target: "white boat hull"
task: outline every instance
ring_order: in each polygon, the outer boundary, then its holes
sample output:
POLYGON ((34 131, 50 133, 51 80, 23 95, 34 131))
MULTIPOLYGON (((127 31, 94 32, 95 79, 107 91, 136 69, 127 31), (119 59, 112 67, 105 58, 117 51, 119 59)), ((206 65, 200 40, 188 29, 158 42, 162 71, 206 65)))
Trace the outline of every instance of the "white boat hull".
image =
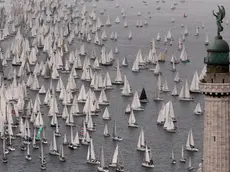
POLYGON ((196 148, 186 148, 186 151, 194 152, 198 152, 198 149, 196 148))
POLYGON ((146 162, 143 162, 142 165, 143 167, 150 168, 154 168, 154 165, 153 164, 151 165, 146 162))
POLYGON ((109 169, 101 168, 103 167, 99 167, 97 168, 99 172, 109 172, 109 169))
POLYGON ((93 160, 95 161, 89 160, 87 160, 87 163, 90 164, 95 165, 99 165, 100 163, 100 161, 98 160, 93 160))
POLYGON ((138 128, 138 125, 136 124, 128 124, 128 127, 133 128, 138 128))
POLYGON ((117 167, 117 164, 114 164, 110 163, 109 166, 110 167, 114 168, 117 167))
POLYGON ((115 141, 121 141, 124 140, 120 137, 113 137, 111 138, 115 141))

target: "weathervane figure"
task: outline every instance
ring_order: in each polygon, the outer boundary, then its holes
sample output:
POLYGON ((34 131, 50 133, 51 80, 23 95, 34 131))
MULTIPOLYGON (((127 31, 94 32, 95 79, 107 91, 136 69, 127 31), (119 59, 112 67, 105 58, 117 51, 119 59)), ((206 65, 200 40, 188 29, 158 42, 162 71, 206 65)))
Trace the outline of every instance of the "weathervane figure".
POLYGON ((222 6, 220 6, 218 5, 219 12, 217 12, 215 13, 213 9, 213 14, 216 18, 217 29, 217 33, 219 36, 221 31, 222 32, 224 28, 222 28, 224 27, 220 24, 223 23, 223 19, 225 16, 225 8, 222 6))

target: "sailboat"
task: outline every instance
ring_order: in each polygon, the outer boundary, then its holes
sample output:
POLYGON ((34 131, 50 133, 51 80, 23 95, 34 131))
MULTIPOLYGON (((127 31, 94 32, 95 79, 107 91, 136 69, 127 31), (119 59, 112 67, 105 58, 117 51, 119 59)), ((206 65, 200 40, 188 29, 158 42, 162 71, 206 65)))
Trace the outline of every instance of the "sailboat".
POLYGON ((155 93, 154 91, 154 95, 153 100, 156 101, 163 101, 163 96, 162 98, 161 91, 159 89, 156 89, 155 93))
POLYGON ((201 107, 200 103, 198 102, 195 108, 194 113, 196 115, 201 115, 203 113, 201 107))
POLYGON ((93 140, 91 137, 90 141, 90 145, 88 147, 87 159, 87 163, 91 164, 96 165, 100 164, 100 161, 96 159, 95 151, 94 150, 93 140))
POLYGON ((110 135, 108 131, 108 127, 106 123, 105 125, 103 134, 105 138, 106 137, 110 137, 110 135))
POLYGON ((189 157, 189 162, 187 170, 190 171, 191 171, 195 168, 191 166, 193 165, 192 164, 191 157, 189 157))
POLYGON ((132 34, 131 29, 128 36, 129 41, 130 40, 132 39, 132 34))
POLYGON ((114 121, 113 133, 112 138, 113 140, 118 141, 122 141, 123 140, 119 135, 118 137, 117 133, 116 129, 117 131, 116 127, 117 129, 116 125, 116 121, 114 121))
POLYGON ((205 44, 206 46, 209 45, 209 39, 208 35, 206 35, 205 44))
MULTIPOLYGON (((145 138, 144 131, 145 130, 141 129, 138 140, 137 146, 137 150, 139 151, 143 151, 144 153, 145 150, 147 145, 146 144, 145 138)), ((150 148, 148 148, 146 149, 150 150, 150 148)))
POLYGON ((5 140, 5 135, 3 138, 3 147, 2 145, 3 150, 2 153, 3 151, 3 156, 2 161, 3 163, 7 163, 8 161, 8 159, 6 155, 6 150, 5 145, 6 147, 5 140))
POLYGON ((187 51, 186 53, 185 45, 183 45, 183 48, 180 55, 180 60, 185 63, 190 62, 190 61, 187 56, 187 51))
POLYGON ((135 111, 143 111, 144 110, 141 105, 138 94, 138 92, 136 91, 133 97, 133 102, 132 100, 131 108, 135 111))
POLYGON ((148 100, 145 89, 143 88, 140 96, 139 99, 141 103, 148 103, 148 100))
POLYGON ((106 120, 111 120, 111 118, 107 107, 106 107, 102 116, 103 119, 106 120))
POLYGON ((199 36, 199 27, 196 27, 195 32, 195 36, 199 36))
POLYGON ((196 71, 193 76, 193 77, 190 88, 190 92, 195 93, 200 93, 199 84, 199 79, 198 72, 196 71))
POLYGON ((63 145, 68 145, 67 137, 66 133, 64 134, 63 145))
POLYGON ((173 96, 178 96, 179 95, 177 89, 176 85, 175 84, 171 94, 173 96))
POLYGON ((118 144, 117 144, 112 158, 112 161, 109 165, 109 167, 116 167, 117 165, 118 160, 119 150, 118 144))
POLYGON ((151 150, 149 151, 146 145, 145 151, 145 155, 144 162, 142 162, 142 166, 148 168, 153 168, 154 166, 152 157, 151 152, 151 150))
POLYGON ((120 67, 119 60, 117 60, 116 71, 116 77, 114 82, 112 82, 112 84, 117 85, 123 85, 124 83, 122 79, 120 67))
POLYGON ((180 82, 180 80, 179 73, 177 72, 174 79, 174 82, 178 82, 176 83, 180 82))
POLYGON ((64 149, 62 144, 60 147, 60 150, 59 159, 61 162, 65 162, 66 160, 65 156, 64 155, 64 149))
POLYGON ((99 172, 109 172, 108 166, 107 168, 105 165, 104 154, 104 150, 102 145, 101 149, 100 160, 100 164, 97 168, 99 172))
POLYGON ((41 170, 46 170, 46 161, 44 155, 43 149, 43 145, 41 141, 41 147, 40 145, 41 151, 41 156, 40 154, 41 163, 41 167, 40 165, 41 170))
POLYGON ((128 66, 128 62, 127 57, 124 57, 123 62, 122 60, 122 65, 123 67, 127 67, 128 66))
POLYGON ((186 150, 192 152, 198 152, 198 150, 195 146, 194 144, 194 140, 192 130, 191 128, 188 134, 186 145, 186 150))
POLYGON ((181 153, 181 157, 180 161, 181 163, 185 163, 186 161, 186 159, 184 157, 184 146, 182 144, 181 153))
POLYGON ((77 149, 77 145, 74 144, 73 131, 72 126, 69 127, 71 127, 70 130, 70 140, 71 140, 68 146, 70 150, 71 149, 73 150, 77 149))
POLYGON ((179 96, 179 100, 182 101, 191 101, 194 99, 190 96, 189 87, 188 89, 188 84, 187 80, 186 80, 184 85, 182 86, 179 96))
POLYGON ((171 161, 172 159, 171 164, 176 164, 176 159, 175 158, 174 151, 172 149, 171 161))
POLYGON ((53 140, 50 144, 50 150, 49 154, 57 156, 59 156, 59 152, 58 152, 56 140, 55 133, 53 133, 53 140))
POLYGON ((119 156, 119 149, 118 145, 117 145, 114 152, 112 159, 112 161, 109 165, 109 167, 117 168, 116 169, 116 171, 121 172, 125 171, 124 170, 124 169, 121 158, 119 156))
POLYGON ((131 112, 131 107, 129 103, 126 107, 125 112, 125 114, 130 114, 131 112))
POLYGON ((165 92, 169 92, 170 91, 168 87, 167 80, 165 78, 165 81, 162 87, 162 91, 165 92))
POLYGON ((27 144, 27 154, 25 158, 27 159, 25 160, 31 161, 32 159, 31 154, 30 156, 30 151, 29 144, 27 144))
POLYGON ((138 128, 138 123, 137 125, 136 120, 133 110, 131 110, 131 111, 128 122, 128 127, 137 128, 138 128))

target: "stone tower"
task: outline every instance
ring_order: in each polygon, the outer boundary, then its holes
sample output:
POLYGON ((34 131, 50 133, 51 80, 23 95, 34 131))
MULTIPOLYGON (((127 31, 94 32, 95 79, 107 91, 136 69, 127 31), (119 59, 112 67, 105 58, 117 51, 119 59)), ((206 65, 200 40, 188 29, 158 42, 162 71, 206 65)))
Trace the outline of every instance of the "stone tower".
POLYGON ((204 62, 207 66, 207 71, 205 77, 201 80, 200 84, 200 88, 204 96, 205 103, 204 122, 203 152, 203 165, 202 172, 230 172, 230 83, 229 60, 229 46, 227 42, 223 39, 219 32, 218 33, 213 42, 210 43, 207 49, 207 57, 204 58, 204 62))

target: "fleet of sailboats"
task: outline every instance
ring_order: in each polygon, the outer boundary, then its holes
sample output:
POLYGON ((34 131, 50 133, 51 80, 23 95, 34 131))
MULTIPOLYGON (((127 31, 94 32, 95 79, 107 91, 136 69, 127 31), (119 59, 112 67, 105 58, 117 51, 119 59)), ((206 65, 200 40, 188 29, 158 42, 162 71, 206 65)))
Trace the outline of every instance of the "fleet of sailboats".
MULTIPOLYGON (((167 60, 167 46, 174 46, 174 37, 172 27, 164 36, 162 31, 157 33, 157 37, 152 39, 151 46, 147 54, 141 48, 137 49, 137 54, 134 59, 129 56, 123 56, 122 64, 117 54, 122 53, 117 43, 121 36, 120 32, 109 29, 113 24, 118 25, 123 21, 124 28, 131 28, 125 37, 131 42, 136 39, 135 31, 126 17, 126 12, 124 8, 121 9, 121 16, 117 16, 112 21, 109 12, 105 23, 97 13, 97 3, 93 4, 94 9, 90 12, 87 8, 84 1, 79 2, 82 6, 76 6, 74 0, 68 0, 64 2, 58 0, 44 1, 40 0, 36 2, 33 0, 23 5, 21 17, 31 36, 26 36, 19 23, 22 19, 10 12, 5 25, 0 34, 0 41, 12 40, 11 46, 4 50, 0 49, 0 68, 9 66, 9 74, 0 78, 0 99, 1 103, 0 132, 2 139, 2 163, 8 163, 8 153, 17 150, 14 146, 14 140, 20 138, 20 149, 26 152, 25 158, 28 162, 32 160, 32 149, 40 149, 40 170, 46 170, 46 160, 43 146, 49 144, 49 155, 58 157, 60 162, 66 162, 67 158, 64 152, 66 146, 72 150, 76 150, 82 145, 87 146, 86 163, 97 166, 98 171, 109 172, 111 167, 120 172, 125 171, 121 148, 117 143, 123 139, 119 134, 120 124, 114 120, 113 130, 111 136, 116 146, 111 162, 107 167, 103 146, 101 147, 100 160, 96 158, 92 133, 98 128, 95 116, 100 116, 105 121, 103 135, 107 141, 110 137, 109 124, 111 119, 117 119, 117 112, 110 114, 111 98, 109 91, 120 89, 123 97, 127 102, 130 96, 133 100, 125 104, 125 114, 130 114, 125 117, 129 128, 141 128, 136 149, 144 153, 143 167, 150 168, 154 167, 151 145, 151 141, 145 134, 141 124, 137 123, 140 119, 138 111, 144 111, 146 103, 150 101, 149 94, 152 90, 143 87, 139 97, 137 88, 132 85, 135 81, 128 77, 129 63, 133 63, 131 71, 137 74, 150 67, 157 79, 157 86, 153 100, 164 102, 165 97, 171 88, 170 80, 165 79, 163 84, 161 77, 165 77, 164 72, 168 61, 171 65, 175 84, 170 95, 178 97, 178 84, 181 80, 178 70, 179 62, 190 62, 184 42, 189 34, 187 25, 184 29, 184 33, 180 36, 177 48, 181 52, 179 61, 176 57, 176 53, 172 54, 171 60, 167 60), (106 71, 108 67, 116 64, 116 74, 106 71), (80 43, 75 50, 68 50, 76 39, 80 43), (52 137, 48 138, 45 131, 49 126, 52 130, 52 137), (108 48, 106 42, 111 41, 117 44, 113 48, 108 48), (79 129, 77 123, 79 115, 84 119, 79 129), (69 135, 63 129, 61 119, 69 130, 69 135), (38 58, 42 54, 46 54, 46 58, 43 62, 38 58), (163 38, 164 49, 158 48, 163 38), (45 105, 48 109, 47 115, 42 109, 45 105), (91 51, 87 50, 90 44, 94 45, 91 51), (34 99, 30 98, 31 92, 35 95, 34 99), (49 84, 41 83, 50 80, 49 84), (119 85, 124 86, 119 89, 119 85), (13 133, 17 129, 17 134, 13 133)), ((162 126, 164 130, 170 133, 177 133, 176 120, 172 100, 167 102, 163 103, 157 118, 157 124, 162 126)), ((189 87, 188 80, 184 80, 178 99, 182 101, 189 101, 193 100, 190 93, 200 93, 199 82, 205 74, 205 67, 200 76, 196 70, 189 87)), ((192 130, 190 129, 185 147, 187 151, 197 152, 199 150, 195 147, 192 130)), ((135 21, 137 29, 145 28, 148 24, 148 20, 139 18, 135 21)), ((193 113, 200 116, 203 112, 200 103, 197 103, 193 113)), ((185 163, 184 150, 182 146, 180 163, 185 163)), ((173 149, 171 156, 172 164, 177 163, 173 149)), ((176 10, 177 2, 173 2, 170 10, 176 10)), ((188 170, 193 170, 190 156, 188 170)), ((205 45, 209 45, 209 38, 206 34, 205 45)), ((195 35, 199 36, 199 27, 196 27, 195 35)), ((161 11, 161 7, 158 1, 156 9, 161 11)), ((102 9, 98 12, 103 15, 106 9, 102 9)), ((120 6, 116 1, 116 9, 120 6)), ((137 17, 142 17, 140 11, 137 17)), ((174 17, 171 22, 175 22, 174 17)))

